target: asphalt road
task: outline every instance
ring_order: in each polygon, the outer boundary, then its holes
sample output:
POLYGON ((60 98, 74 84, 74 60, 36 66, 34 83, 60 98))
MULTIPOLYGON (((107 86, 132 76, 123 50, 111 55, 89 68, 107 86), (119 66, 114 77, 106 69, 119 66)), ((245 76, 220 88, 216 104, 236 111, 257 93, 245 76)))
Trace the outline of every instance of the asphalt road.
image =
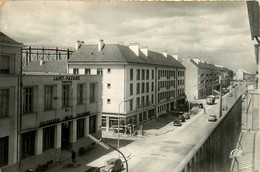
MULTIPOLYGON (((216 124, 216 122, 208 122, 208 114, 215 114, 219 119, 219 98, 214 105, 206 105, 206 114, 202 111, 194 117, 187 121, 180 127, 173 127, 175 129, 163 135, 144 138, 137 139, 130 144, 126 145, 120 149, 128 158, 129 172, 148 172, 169 171, 173 171, 177 166, 187 155, 192 149, 216 124)), ((236 87, 231 90, 233 96, 229 98, 229 93, 223 96, 223 101, 222 105, 227 105, 229 109, 235 101, 235 97, 236 99, 244 88, 245 87, 236 87)), ((88 165, 93 166, 102 166, 106 160, 119 155, 115 152, 111 152, 88 164, 88 165)), ((116 145, 116 140, 111 140, 110 144, 116 145)), ((223 115, 227 112, 223 111, 223 115)))

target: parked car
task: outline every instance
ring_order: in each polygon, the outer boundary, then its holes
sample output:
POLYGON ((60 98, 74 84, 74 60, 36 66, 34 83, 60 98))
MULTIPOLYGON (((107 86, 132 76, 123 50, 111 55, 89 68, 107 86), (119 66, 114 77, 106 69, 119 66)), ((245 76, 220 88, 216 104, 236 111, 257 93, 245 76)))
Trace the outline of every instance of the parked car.
POLYGON ((173 125, 176 126, 182 126, 181 121, 178 119, 177 119, 173 121, 173 125))
POLYGON ((208 121, 212 121, 213 122, 217 121, 217 116, 213 114, 210 114, 208 118, 208 121))
POLYGON ((215 103, 215 99, 216 99, 214 95, 209 95, 206 100, 206 103, 210 105, 214 104, 215 103))
POLYGON ((203 103, 202 103, 198 101, 191 101, 190 104, 190 108, 194 107, 203 108, 203 103))
POLYGON ((223 105, 222 110, 225 111, 229 108, 228 107, 227 105, 223 105))
POLYGON ((105 167, 101 169, 101 172, 118 172, 123 170, 124 166, 121 159, 119 158, 112 158, 108 160, 105 162, 105 167))
POLYGON ((229 93, 229 97, 232 97, 234 95, 231 93, 229 93))

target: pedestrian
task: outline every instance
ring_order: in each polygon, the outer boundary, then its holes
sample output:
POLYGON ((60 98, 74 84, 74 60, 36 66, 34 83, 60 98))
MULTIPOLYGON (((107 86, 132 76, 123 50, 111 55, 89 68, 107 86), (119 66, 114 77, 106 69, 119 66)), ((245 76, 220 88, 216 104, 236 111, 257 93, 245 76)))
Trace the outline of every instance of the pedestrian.
POLYGON ((204 114, 206 114, 206 108, 204 106, 204 114))
POLYGON ((76 153, 73 149, 71 155, 72 163, 75 163, 76 161, 76 153))

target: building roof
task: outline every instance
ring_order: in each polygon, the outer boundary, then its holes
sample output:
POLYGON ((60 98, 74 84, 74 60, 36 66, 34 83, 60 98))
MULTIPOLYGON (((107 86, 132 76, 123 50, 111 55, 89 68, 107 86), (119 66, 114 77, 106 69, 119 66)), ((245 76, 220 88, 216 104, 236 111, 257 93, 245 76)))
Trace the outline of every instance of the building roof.
POLYGON ((28 65, 24 67, 23 72, 35 72, 52 73, 67 73, 67 61, 43 61, 43 63, 44 64, 40 65, 40 61, 30 61, 28 65))
POLYGON ((6 44, 17 45, 22 46, 22 43, 20 43, 12 39, 2 32, 0 30, 0 44, 6 44))
POLYGON ((98 48, 97 44, 88 45, 84 44, 86 45, 81 45, 81 46, 78 50, 74 51, 74 52, 68 61, 68 63, 79 62, 96 62, 109 63, 113 62, 120 63, 134 63, 145 64, 160 65, 172 67, 172 66, 176 67, 185 68, 182 64, 173 57, 169 55, 167 55, 167 59, 163 54, 157 52, 151 51, 148 50, 148 57, 146 57, 140 50, 139 52, 139 56, 138 56, 127 46, 122 45, 118 44, 105 44, 102 50, 98 52, 98 48))
POLYGON ((219 70, 219 67, 216 66, 210 63, 196 59, 190 59, 191 62, 200 69, 206 69, 215 70, 219 70))

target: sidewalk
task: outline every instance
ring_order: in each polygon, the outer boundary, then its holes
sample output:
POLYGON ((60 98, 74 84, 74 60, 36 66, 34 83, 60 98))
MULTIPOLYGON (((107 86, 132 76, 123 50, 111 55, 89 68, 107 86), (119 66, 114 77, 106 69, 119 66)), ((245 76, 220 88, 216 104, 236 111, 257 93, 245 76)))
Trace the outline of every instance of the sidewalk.
POLYGON ((238 172, 236 171, 243 172, 258 172, 260 168, 260 142, 259 121, 259 95, 249 95, 245 100, 243 103, 242 114, 242 118, 243 128, 242 132, 241 141, 240 140, 241 145, 238 149, 242 150, 242 156, 238 156, 237 158, 238 162, 234 162, 234 167, 233 172, 238 172), (254 100, 254 103, 251 102, 254 100))

